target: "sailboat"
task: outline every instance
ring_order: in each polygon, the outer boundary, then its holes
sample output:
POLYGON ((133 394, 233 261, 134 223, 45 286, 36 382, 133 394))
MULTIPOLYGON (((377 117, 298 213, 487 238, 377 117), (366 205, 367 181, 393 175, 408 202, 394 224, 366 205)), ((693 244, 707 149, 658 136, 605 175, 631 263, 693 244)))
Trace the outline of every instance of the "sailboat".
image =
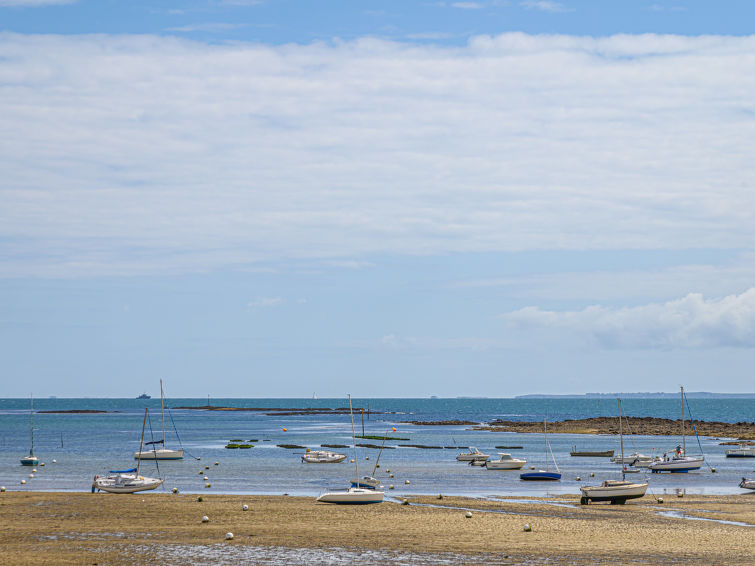
POLYGON ((33 447, 34 443, 33 426, 33 394, 30 398, 30 448, 29 455, 25 457, 21 458, 20 463, 25 466, 35 466, 39 464, 38 458, 34 456, 33 447))
MULTIPOLYGON (((153 490, 160 486, 164 480, 157 478, 144 477, 139 475, 139 471, 141 458, 138 458, 137 467, 125 470, 110 470, 110 475, 102 477, 95 476, 92 486, 93 493, 95 489, 112 493, 133 493, 141 491, 153 490)), ((144 420, 140 442, 140 454, 142 448, 148 408, 145 408, 144 420)))
MULTIPOLYGON (((362 504, 379 503, 383 501, 384 496, 384 492, 376 489, 368 489, 360 487, 350 487, 344 490, 336 490, 327 492, 317 497, 316 502, 322 502, 340 504, 362 504)), ((356 478, 359 478, 358 461, 356 446, 352 405, 351 400, 351 396, 348 395, 351 418, 353 447, 356 478)))
POLYGON ((681 407, 682 411, 681 430, 682 444, 677 446, 673 454, 670 457, 666 452, 662 460, 653 462, 647 467, 654 473, 659 473, 665 471, 675 473, 684 473, 701 468, 704 462, 704 457, 691 457, 686 455, 685 417, 684 412, 684 388, 681 386, 681 407))
POLYGON ((623 504, 629 499, 639 498, 644 496, 648 487, 648 482, 636 483, 625 480, 626 467, 624 463, 623 438, 621 404, 621 400, 617 398, 619 413, 619 426, 622 475, 621 480, 607 480, 598 486, 584 486, 580 488, 582 495, 580 503, 586 506, 591 501, 610 501, 611 504, 623 504))
POLYGON ((376 471, 379 466, 379 461, 382 454, 389 431, 386 431, 384 435, 381 447, 374 465, 373 470, 371 475, 366 475, 360 478, 351 479, 351 487, 355 487, 374 490, 380 487, 380 481, 375 477, 376 471))
POLYGON ((178 460, 184 458, 184 449, 174 450, 165 448, 165 429, 164 406, 164 396, 162 380, 160 380, 161 404, 162 428, 162 438, 161 440, 144 443, 148 446, 152 445, 151 449, 144 451, 140 448, 139 452, 134 453, 134 459, 157 460, 178 460), (160 448, 155 448, 159 445, 163 446, 160 448))
POLYGON ((561 478, 561 474, 547 440, 547 420, 544 419, 544 438, 546 451, 545 454, 545 458, 546 470, 539 470, 531 472, 527 472, 520 474, 520 480, 529 481, 559 481, 561 478), (547 469, 548 465, 548 453, 550 450, 550 455, 556 469, 556 472, 551 472, 547 469))

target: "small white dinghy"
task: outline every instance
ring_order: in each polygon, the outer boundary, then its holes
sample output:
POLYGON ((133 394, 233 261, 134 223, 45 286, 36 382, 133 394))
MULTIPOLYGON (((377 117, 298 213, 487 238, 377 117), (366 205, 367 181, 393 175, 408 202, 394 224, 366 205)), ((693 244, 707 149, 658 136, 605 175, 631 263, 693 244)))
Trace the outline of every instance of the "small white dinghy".
POLYGON ((519 470, 527 463, 526 459, 520 459, 514 458, 508 453, 502 453, 498 453, 499 460, 488 460, 485 464, 488 470, 519 470))
POLYGON ((344 461, 347 455, 329 451, 309 451, 301 456, 302 462, 309 463, 338 463, 344 461))
POLYGON ((745 489, 755 490, 755 479, 748 479, 744 477, 743 477, 741 483, 740 481, 739 487, 745 489))

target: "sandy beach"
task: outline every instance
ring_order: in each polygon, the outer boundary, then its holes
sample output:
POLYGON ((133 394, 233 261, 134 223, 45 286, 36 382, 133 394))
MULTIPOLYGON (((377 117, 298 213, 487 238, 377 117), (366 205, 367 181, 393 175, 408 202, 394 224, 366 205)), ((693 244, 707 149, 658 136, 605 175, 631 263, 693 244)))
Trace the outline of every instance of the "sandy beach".
POLYGON ((203 494, 201 503, 194 494, 149 493, 130 495, 75 493, 0 493, 0 564, 234 564, 239 562, 261 564, 316 564, 343 563, 383 564, 394 563, 592 564, 613 563, 755 564, 755 493, 730 496, 665 496, 662 504, 649 495, 620 507, 603 504, 579 505, 576 495, 520 501, 429 496, 409 497, 409 505, 391 501, 369 506, 338 506, 315 503, 314 498, 203 494), (234 534, 233 541, 225 541, 227 531, 234 534), (524 532, 523 525, 530 524, 533 532, 524 532), (209 516, 209 522, 201 523, 202 515, 209 516))

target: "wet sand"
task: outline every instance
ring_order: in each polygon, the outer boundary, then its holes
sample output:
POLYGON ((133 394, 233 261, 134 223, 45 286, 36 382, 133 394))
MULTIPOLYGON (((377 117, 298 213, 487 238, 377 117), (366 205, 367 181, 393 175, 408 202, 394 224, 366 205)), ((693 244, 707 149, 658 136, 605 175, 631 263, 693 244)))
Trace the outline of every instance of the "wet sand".
POLYGON ((203 502, 197 502, 197 495, 160 493, 124 495, 77 493, 8 492, 0 494, 0 564, 238 564, 319 564, 342 563, 385 564, 479 564, 603 564, 755 564, 755 495, 665 497, 662 505, 650 496, 617 507, 605 504, 578 505, 578 496, 495 500, 431 496, 409 497, 410 505, 393 502, 364 506, 338 506, 314 503, 314 498, 202 494, 203 502), (742 523, 750 526, 664 516, 661 512, 742 523), (233 541, 225 541, 226 531, 235 533, 233 541), (532 525, 532 533, 522 530, 525 523, 532 525), (200 521, 204 514, 211 518, 207 524, 200 521))

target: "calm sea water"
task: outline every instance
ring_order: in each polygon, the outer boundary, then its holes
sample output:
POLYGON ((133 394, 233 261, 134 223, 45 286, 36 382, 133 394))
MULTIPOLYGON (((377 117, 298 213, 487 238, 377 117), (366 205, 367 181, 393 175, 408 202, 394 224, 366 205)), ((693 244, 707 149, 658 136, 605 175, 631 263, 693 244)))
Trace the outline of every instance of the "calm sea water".
MULTIPOLYGON (((468 420, 482 423, 497 418, 528 421, 575 419, 596 416, 617 416, 615 399, 354 399, 354 407, 369 407, 372 413, 362 421, 360 410, 354 415, 357 433, 382 435, 395 426, 398 432, 392 434, 409 440, 387 442, 376 473, 391 494, 437 493, 482 496, 558 493, 578 493, 580 485, 617 477, 617 467, 606 458, 575 458, 568 455, 573 445, 583 450, 618 450, 618 438, 605 435, 547 435, 563 478, 561 482, 546 485, 519 481, 517 472, 492 471, 456 462, 455 455, 461 450, 404 448, 396 444, 421 444, 435 446, 475 446, 492 455, 505 450, 539 468, 547 465, 543 434, 493 433, 469 430, 468 426, 416 426, 401 423, 410 420, 468 420), (521 445, 523 449, 497 450, 496 445, 521 445)), ((279 448, 278 444, 296 444, 316 449, 322 444, 351 444, 351 425, 348 415, 267 416, 263 413, 173 410, 166 413, 167 447, 184 447, 187 457, 179 462, 142 463, 143 474, 164 476, 166 492, 175 487, 184 492, 206 492, 317 495, 326 488, 343 487, 355 473, 354 464, 302 465, 298 450, 279 448), (250 450, 231 450, 223 448, 230 439, 257 440, 250 450), (204 488, 206 474, 212 487, 204 488)), ((35 399, 35 455, 47 466, 39 467, 35 479, 29 479, 30 468, 20 466, 19 458, 29 453, 28 399, 0 399, 0 484, 14 490, 59 490, 88 491, 93 475, 136 465, 131 455, 138 447, 144 408, 151 408, 147 439, 161 437, 160 399, 35 399), (103 414, 43 414, 36 411, 90 409, 109 411, 103 414)), ((703 451, 710 466, 690 474, 648 475, 652 493, 661 494, 684 489, 688 492, 714 494, 740 493, 737 484, 742 476, 754 476, 755 460, 726 459, 719 439, 690 437, 686 439, 690 455, 703 451)), ((755 420, 755 399, 690 399, 692 415, 698 420, 735 422, 755 420)), ((299 408, 348 406, 345 399, 211 399, 213 406, 299 408)), ((626 399, 622 404, 625 415, 680 418, 678 399, 626 399)), ((625 452, 662 453, 679 443, 679 437, 625 436, 625 452)), ((359 474, 372 473, 379 450, 358 448, 359 474)), ((208 399, 169 399, 170 407, 206 405, 208 399)), ((353 458, 351 448, 342 450, 353 458)))

